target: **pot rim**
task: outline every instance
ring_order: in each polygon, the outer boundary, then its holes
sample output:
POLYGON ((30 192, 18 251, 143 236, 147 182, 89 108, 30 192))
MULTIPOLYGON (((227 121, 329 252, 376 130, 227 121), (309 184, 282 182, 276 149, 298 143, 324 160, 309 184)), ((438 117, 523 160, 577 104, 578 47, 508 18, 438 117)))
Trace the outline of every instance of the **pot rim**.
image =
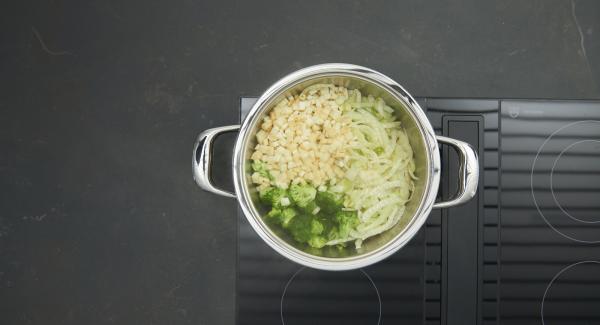
POLYGON ((378 262, 390 256, 409 242, 416 234, 425 222, 432 208, 437 195, 440 177, 440 157, 434 131, 424 112, 412 96, 399 84, 385 75, 371 69, 357 65, 341 63, 328 63, 307 67, 291 73, 276 82, 264 92, 256 102, 242 123, 239 134, 234 147, 233 166, 233 176, 236 195, 240 206, 247 220, 260 237, 273 249, 283 256, 295 262, 308 267, 325 270, 340 271, 361 268, 378 262), (380 247, 364 254, 350 257, 336 258, 318 256, 307 253, 291 245, 275 234, 262 219, 258 212, 252 208, 252 200, 245 179, 245 167, 244 154, 247 149, 245 145, 252 130, 249 125, 270 105, 272 100, 290 88, 300 82, 324 76, 345 76, 358 78, 378 86, 397 100, 403 103, 407 110, 412 113, 424 141, 426 150, 428 176, 421 201, 410 222, 399 234, 380 247))

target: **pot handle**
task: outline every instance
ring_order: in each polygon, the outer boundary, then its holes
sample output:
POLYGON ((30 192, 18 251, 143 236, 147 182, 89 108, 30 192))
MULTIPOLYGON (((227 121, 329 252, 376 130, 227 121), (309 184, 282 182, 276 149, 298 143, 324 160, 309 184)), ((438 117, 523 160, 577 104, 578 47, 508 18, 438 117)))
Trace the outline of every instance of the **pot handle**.
POLYGON ((223 196, 235 198, 235 194, 218 188, 211 182, 212 156, 213 140, 219 135, 223 133, 237 131, 241 127, 238 125, 228 125, 230 126, 225 126, 208 129, 200 133, 195 143, 193 151, 193 177, 199 187, 206 191, 221 195, 223 196))
POLYGON ((451 207, 465 203, 474 197, 477 191, 479 175, 479 165, 477 153, 468 143, 451 138, 440 136, 435 136, 438 142, 452 146, 457 151, 459 158, 459 175, 458 190, 454 197, 447 201, 438 202, 434 203, 433 208, 444 208, 451 207))

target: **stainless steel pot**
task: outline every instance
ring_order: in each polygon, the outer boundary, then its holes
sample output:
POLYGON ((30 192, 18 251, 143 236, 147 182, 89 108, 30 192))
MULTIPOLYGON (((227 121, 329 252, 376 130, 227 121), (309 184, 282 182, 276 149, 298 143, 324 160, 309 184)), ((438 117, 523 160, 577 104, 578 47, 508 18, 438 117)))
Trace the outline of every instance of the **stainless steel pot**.
POLYGON ((384 259, 403 247, 418 231, 425 221, 432 208, 446 208, 464 203, 474 196, 477 189, 479 170, 477 154, 468 143, 445 137, 436 136, 423 111, 411 95, 398 84, 387 76, 367 68, 355 65, 334 63, 311 66, 289 74, 270 87, 257 101, 241 125, 234 125, 208 129, 200 134, 193 150, 193 172, 195 181, 204 190, 237 199, 247 219, 256 232, 269 246, 288 259, 309 267, 326 270, 348 270, 366 266, 384 259), (417 179, 411 201, 407 205, 405 222, 400 222, 388 231, 364 241, 362 248, 356 250, 352 244, 342 250, 335 248, 317 250, 300 246, 284 234, 272 229, 262 220, 261 215, 265 213, 257 203, 257 192, 254 188, 250 179, 250 167, 249 158, 256 143, 255 136, 263 117, 268 113, 272 106, 286 96, 296 94, 310 85, 324 82, 332 83, 354 89, 358 89, 363 93, 383 98, 387 104, 397 110, 397 115, 407 133, 414 152, 417 179), (211 181, 211 152, 214 138, 220 134, 240 130, 235 145, 233 159, 233 176, 236 194, 225 191, 214 186, 211 181), (435 202, 440 180, 440 156, 438 148, 438 142, 450 145, 455 148, 459 155, 459 187, 455 196, 448 201, 435 202))

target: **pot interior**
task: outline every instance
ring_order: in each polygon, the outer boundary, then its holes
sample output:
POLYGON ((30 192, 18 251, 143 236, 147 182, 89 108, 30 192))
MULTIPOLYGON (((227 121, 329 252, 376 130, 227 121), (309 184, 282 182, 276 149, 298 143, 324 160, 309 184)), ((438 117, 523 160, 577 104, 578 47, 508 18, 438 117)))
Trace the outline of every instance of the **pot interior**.
MULTIPOLYGON (((385 247, 402 236, 415 222, 416 216, 421 207, 427 190, 430 177, 430 162, 428 148, 423 135, 427 128, 419 123, 406 98, 394 95, 391 91, 387 90, 385 85, 366 79, 362 76, 347 73, 313 75, 296 81, 263 101, 259 100, 243 123, 242 129, 246 129, 247 133, 243 136, 241 148, 245 149, 241 166, 245 174, 241 179, 243 188, 247 190, 252 201, 246 203, 253 216, 246 216, 255 218, 272 239, 279 244, 293 247, 312 258, 336 259, 361 258, 385 247), (394 227, 380 234, 365 240, 361 248, 357 249, 352 241, 344 248, 326 246, 320 249, 316 249, 304 244, 299 244, 283 231, 274 227, 270 227, 261 219, 267 212, 258 202, 258 193, 250 178, 251 172, 251 164, 250 157, 256 144, 255 134, 259 129, 264 117, 276 103, 288 96, 298 94, 307 87, 319 83, 331 83, 351 89, 358 89, 364 95, 371 95, 382 98, 389 106, 395 109, 398 119, 407 132, 410 143, 413 149, 416 168, 415 173, 418 178, 415 182, 415 188, 411 198, 401 219, 394 227)), ((420 109, 415 103, 412 109, 420 109)))

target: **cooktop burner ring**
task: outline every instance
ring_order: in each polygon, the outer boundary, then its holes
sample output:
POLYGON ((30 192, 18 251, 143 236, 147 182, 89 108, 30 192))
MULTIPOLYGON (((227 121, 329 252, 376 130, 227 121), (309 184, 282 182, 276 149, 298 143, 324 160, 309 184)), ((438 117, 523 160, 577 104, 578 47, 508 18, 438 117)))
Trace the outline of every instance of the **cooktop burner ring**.
MULTIPOLYGON (((530 189, 534 204, 538 212, 547 225, 556 232, 565 238, 569 239, 576 242, 588 244, 596 244, 600 243, 600 240, 588 240, 576 238, 573 236, 565 233, 552 224, 548 218, 544 214, 540 206, 536 197, 534 187, 535 189, 534 178, 536 164, 545 147, 553 137, 565 129, 578 125, 589 123, 595 124, 600 126, 600 121, 596 120, 581 120, 564 125, 550 134, 543 142, 538 149, 532 163, 530 175, 530 189)), ((552 190, 552 195, 555 202, 559 201, 554 197, 554 190, 552 190)), ((581 220, 568 216, 573 220, 582 222, 581 220)), ((584 222, 590 224, 598 223, 595 221, 593 222, 584 222)), ((567 148, 574 146, 576 144, 572 143, 567 148)), ((551 173, 551 182, 554 168, 554 166, 551 173)), ((564 213, 564 210, 561 206, 560 210, 564 213)), ((589 140, 597 140, 595 139, 586 139, 589 140)), ((558 160, 558 156, 555 162, 558 160)), ((567 150, 566 148, 563 152, 567 150)))
POLYGON ((544 292, 543 298, 542 299, 540 312, 542 324, 546 325, 545 319, 544 316, 544 309, 546 300, 551 287, 552 287, 558 278, 564 273, 571 269, 583 264, 595 264, 600 265, 600 261, 592 260, 585 260, 587 261, 582 261, 571 264, 567 266, 562 269, 555 275, 547 286, 544 292))
MULTIPOLYGON (((286 325, 284 318, 284 300, 287 292, 290 285, 299 274, 306 269, 306 267, 302 267, 296 271, 290 278, 287 282, 285 286, 280 300, 280 317, 282 325, 286 325)), ((378 304, 378 314, 377 325, 381 324, 382 314, 382 301, 380 293, 375 283, 371 277, 367 272, 362 269, 358 269, 368 280, 375 291, 377 296, 378 304)))
POLYGON ((553 164, 550 175, 550 190, 554 201, 558 208, 567 216, 573 220, 579 222, 583 223, 592 224, 600 223, 600 220, 583 220, 575 217, 564 208, 560 203, 558 199, 555 194, 554 187, 554 172, 557 164, 561 157, 569 150, 573 147, 583 143, 587 143, 591 142, 600 144, 600 140, 592 139, 587 139, 578 141, 572 143, 563 149, 553 162, 553 164))

